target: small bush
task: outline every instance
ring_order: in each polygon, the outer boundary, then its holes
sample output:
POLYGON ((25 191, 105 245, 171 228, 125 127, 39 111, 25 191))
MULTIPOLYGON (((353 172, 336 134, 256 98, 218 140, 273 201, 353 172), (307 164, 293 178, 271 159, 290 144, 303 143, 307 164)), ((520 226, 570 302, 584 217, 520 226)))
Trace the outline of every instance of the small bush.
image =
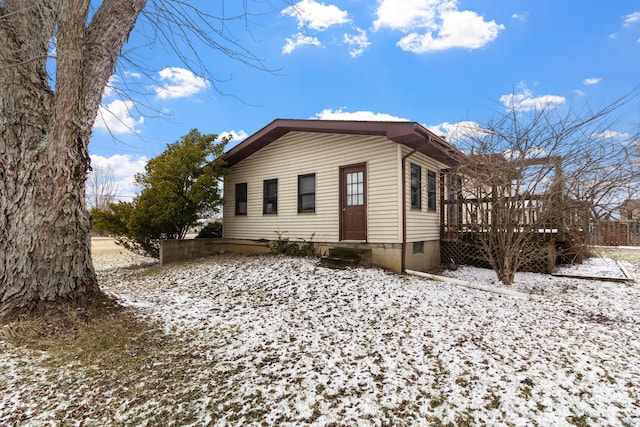
POLYGON ((587 259, 592 257, 591 247, 585 238, 584 234, 574 228, 567 231, 564 241, 559 243, 556 248, 558 256, 557 263, 560 264, 582 264, 587 259))
POLYGON ((195 238, 222 238, 222 229, 223 225, 219 222, 213 222, 215 223, 210 223, 203 227, 195 238))
POLYGON ((293 256, 306 257, 313 256, 315 252, 314 244, 312 240, 315 234, 313 232, 309 241, 302 239, 302 242, 290 242, 288 237, 283 237, 284 232, 280 232, 276 231, 278 239, 269 243, 270 252, 274 254, 281 254, 293 256))
POLYGON ((92 225, 95 229, 103 231, 113 236, 117 245, 121 246, 130 251, 140 255, 156 258, 159 258, 160 241, 163 236, 159 233, 152 233, 139 226, 134 220, 134 213, 135 207, 131 202, 121 202, 110 204, 108 209, 93 208, 90 212, 92 225))

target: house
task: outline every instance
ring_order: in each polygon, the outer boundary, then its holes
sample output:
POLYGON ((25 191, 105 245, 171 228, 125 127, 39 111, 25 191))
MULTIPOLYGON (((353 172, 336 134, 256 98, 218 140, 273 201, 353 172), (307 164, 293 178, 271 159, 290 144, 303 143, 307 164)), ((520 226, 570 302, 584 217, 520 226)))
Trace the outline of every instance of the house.
POLYGON ((640 222, 640 199, 627 199, 621 204, 619 208, 620 214, 620 222, 627 223, 640 222))
POLYGON ((640 199, 628 199, 623 202, 619 208, 620 214, 620 222, 626 229, 626 241, 618 244, 637 246, 640 246, 640 199))
POLYGON ((294 240, 312 240, 320 254, 335 246, 349 246, 368 250, 371 263, 397 271, 408 269, 425 270, 440 264, 440 207, 441 171, 455 164, 454 154, 461 154, 443 139, 416 122, 396 122, 276 119, 224 154, 228 169, 224 184, 224 223, 223 238, 228 241, 253 242, 263 239, 276 240, 279 236, 294 240))

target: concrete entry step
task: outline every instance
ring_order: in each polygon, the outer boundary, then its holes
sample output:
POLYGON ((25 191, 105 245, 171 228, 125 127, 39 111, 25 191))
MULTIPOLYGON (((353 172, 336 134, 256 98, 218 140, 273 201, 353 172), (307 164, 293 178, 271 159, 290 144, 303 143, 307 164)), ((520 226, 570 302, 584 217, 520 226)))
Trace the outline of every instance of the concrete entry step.
POLYGON ((366 249, 343 247, 334 247, 329 249, 328 255, 322 256, 320 262, 320 266, 331 268, 342 269, 359 265, 364 255, 370 252, 370 249, 366 249))

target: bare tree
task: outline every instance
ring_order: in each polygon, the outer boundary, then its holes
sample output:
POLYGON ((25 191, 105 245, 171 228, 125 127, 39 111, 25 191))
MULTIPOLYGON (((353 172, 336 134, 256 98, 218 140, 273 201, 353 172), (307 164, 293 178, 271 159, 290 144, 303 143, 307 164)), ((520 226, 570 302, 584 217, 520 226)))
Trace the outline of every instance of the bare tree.
MULTIPOLYGON (((122 49, 139 17, 143 18, 148 38, 175 51, 186 65, 201 75, 206 74, 206 66, 197 53, 203 48, 216 49, 229 57, 261 68, 261 62, 235 39, 226 24, 229 19, 243 19, 248 23, 247 2, 233 3, 233 16, 213 16, 186 2, 175 0, 0 0, 0 161, 0 311, 0 319, 62 303, 87 304, 101 296, 90 255, 89 221, 85 198, 85 184, 89 167, 88 143, 104 89, 114 71, 122 49), (51 79, 47 72, 47 64, 55 66, 55 76, 51 79), (55 40, 55 55, 50 50, 50 40, 55 40)), ((134 58, 120 57, 124 66, 139 64, 134 58)))
POLYGON ((93 166, 88 176, 86 188, 87 206, 90 211, 92 208, 107 209, 110 203, 114 203, 120 190, 118 184, 116 183, 113 169, 109 167, 93 166))
POLYGON ((467 239, 472 239, 477 246, 480 258, 495 270, 500 281, 511 285, 516 271, 533 264, 546 262, 554 254, 553 245, 562 241, 576 251, 582 249, 590 220, 606 217, 631 193, 638 191, 639 174, 632 158, 632 150, 638 139, 638 133, 614 133, 612 129, 616 122, 614 115, 637 94, 633 93, 596 111, 587 109, 577 110, 571 106, 561 109, 543 105, 524 111, 522 106, 512 105, 509 111, 483 126, 466 133, 461 141, 462 149, 469 155, 460 159, 460 166, 451 172, 459 178, 446 190, 451 200, 446 202, 446 226, 459 233, 467 232, 467 239))

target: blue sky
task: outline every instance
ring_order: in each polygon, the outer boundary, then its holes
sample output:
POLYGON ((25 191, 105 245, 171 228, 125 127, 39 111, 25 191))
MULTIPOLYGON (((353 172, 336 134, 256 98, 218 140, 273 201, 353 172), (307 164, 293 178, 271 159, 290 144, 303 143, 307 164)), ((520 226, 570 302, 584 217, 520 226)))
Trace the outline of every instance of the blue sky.
MULTIPOLYGON (((133 194, 133 173, 142 171, 145 163, 194 127, 201 132, 234 136, 229 148, 276 118, 374 120, 410 120, 422 123, 438 133, 448 135, 462 122, 482 123, 505 110, 505 106, 515 102, 523 109, 542 104, 560 109, 572 103, 602 106, 640 86, 640 1, 632 0, 469 0, 305 0, 287 3, 276 1, 247 3, 254 14, 248 20, 227 21, 223 32, 263 61, 266 71, 233 60, 216 51, 198 47, 199 56, 216 81, 206 80, 191 72, 171 50, 149 44, 150 28, 141 21, 124 49, 144 70, 120 65, 104 95, 103 108, 95 124, 90 149, 94 165, 112 168, 125 199, 133 194)), ((611 132, 624 133, 640 125, 640 103, 638 99, 628 106, 624 117, 611 132)), ((207 11, 220 17, 219 2, 193 1, 212 5, 207 11)), ((224 15, 233 16, 235 2, 226 1, 224 15)))

